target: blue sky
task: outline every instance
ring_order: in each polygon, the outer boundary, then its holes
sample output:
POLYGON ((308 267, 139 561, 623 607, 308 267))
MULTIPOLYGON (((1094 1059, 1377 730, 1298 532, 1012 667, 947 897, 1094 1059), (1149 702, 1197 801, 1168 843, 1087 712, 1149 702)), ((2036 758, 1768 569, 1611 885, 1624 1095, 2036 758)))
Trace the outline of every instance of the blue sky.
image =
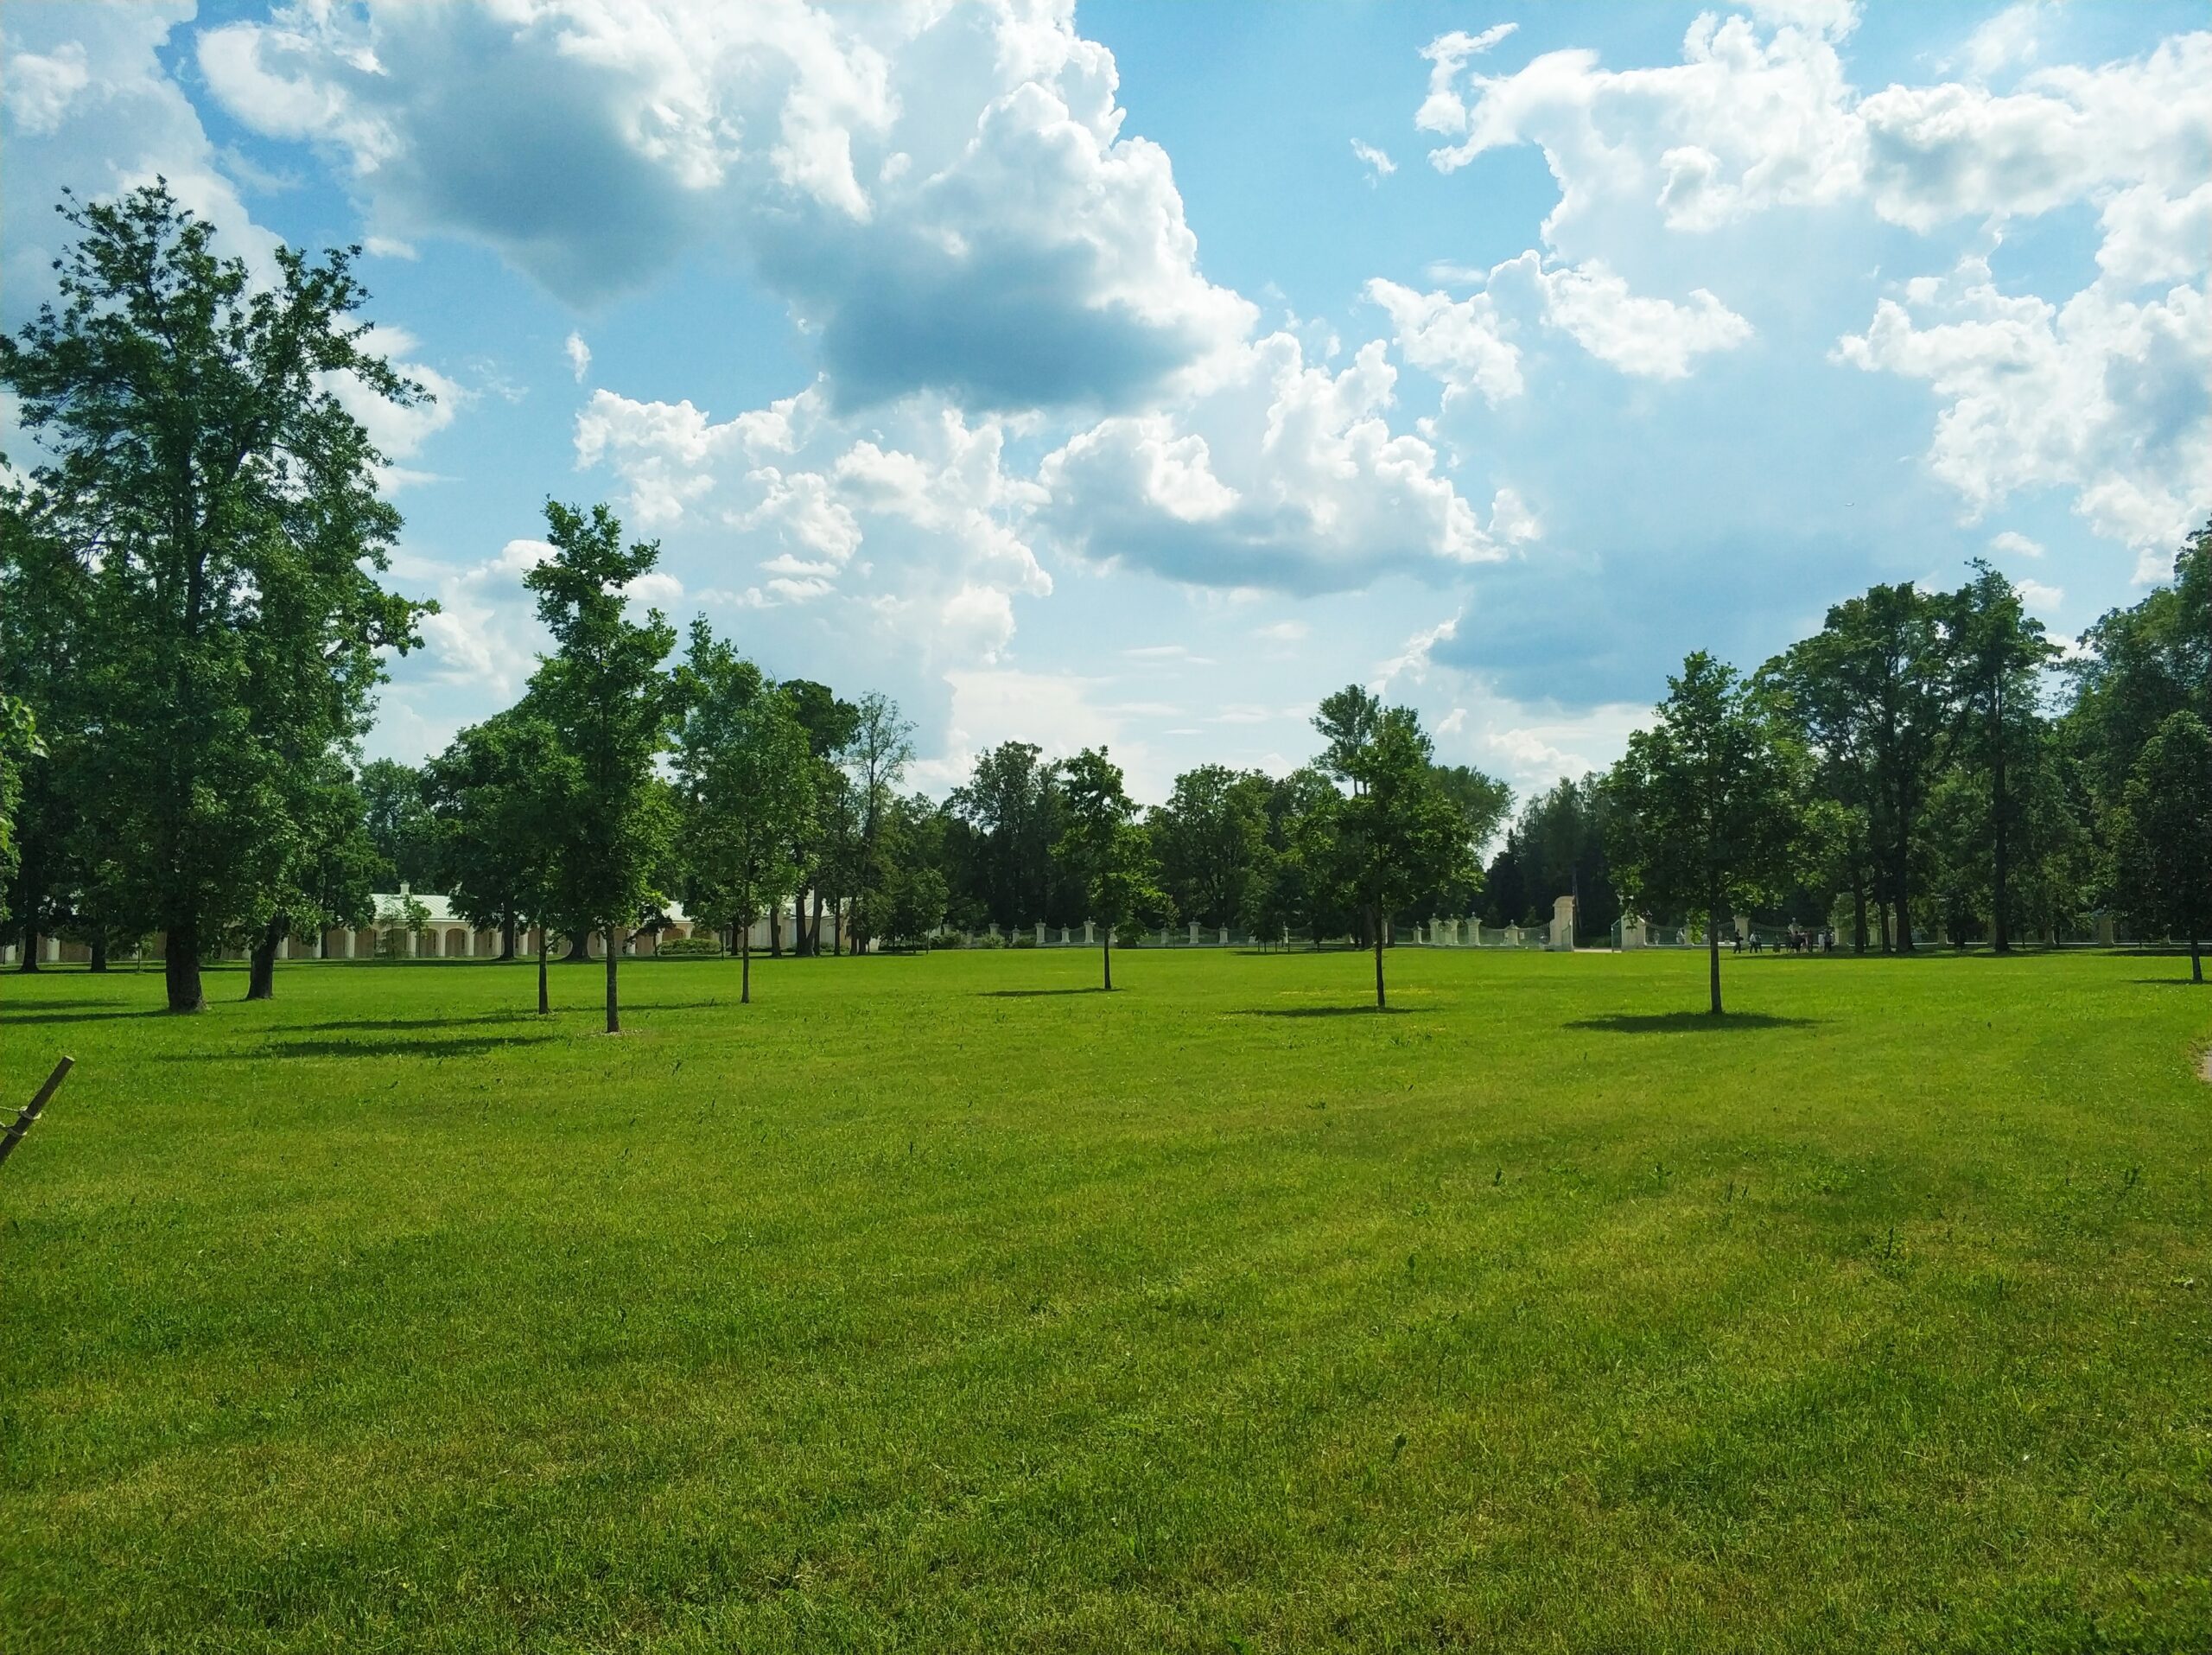
POLYGON ((519 579, 541 549, 541 500, 607 499, 664 555, 638 600, 710 618, 773 673, 891 691, 917 722, 920 783, 943 788, 989 742, 1109 743, 1146 797, 1206 759, 1283 768, 1311 753, 1311 704, 1354 678, 1422 709, 1443 753, 1530 787, 1608 761, 1688 648, 1756 664, 1872 579, 1957 580, 1970 557, 1995 561, 2061 635, 2134 598, 2212 506, 2212 42, 2197 5, 1854 6, 1843 0, 1713 5, 725 6, 698 0, 499 0, 472 5, 12 6, 6 10, 0 319, 16 327, 46 290, 58 190, 107 193, 160 171, 251 259, 274 245, 361 242, 381 340, 439 398, 412 414, 365 407, 408 524, 395 583, 443 604, 423 652, 395 664, 372 750, 416 760, 518 694, 540 641, 519 579))

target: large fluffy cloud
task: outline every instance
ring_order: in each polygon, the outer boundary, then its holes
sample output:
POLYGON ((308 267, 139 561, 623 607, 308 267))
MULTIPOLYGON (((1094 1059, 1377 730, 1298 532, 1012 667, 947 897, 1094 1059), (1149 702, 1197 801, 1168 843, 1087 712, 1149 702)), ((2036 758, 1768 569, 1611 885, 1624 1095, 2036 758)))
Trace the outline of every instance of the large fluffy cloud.
POLYGON ((713 239, 741 249, 818 343, 830 399, 847 407, 929 389, 974 411, 1078 403, 1126 406, 1249 333, 1255 313, 1243 299, 1205 280, 1165 151, 1122 134, 1112 54, 1076 34, 1069 3, 925 7, 732 6, 709 0, 514 0, 475 7, 371 2, 361 8, 298 7, 271 24, 235 23, 202 35, 199 60, 210 87, 238 118, 264 133, 317 142, 348 172, 378 232, 398 239, 449 233, 489 243, 561 294, 583 302, 641 283, 691 245, 713 239))
POLYGON ((10 6, 0 20, 0 82, 8 179, 0 203, 0 304, 10 324, 22 321, 52 289, 51 262, 73 234, 53 210, 64 185, 86 198, 118 193, 163 175, 178 199, 224 232, 225 248, 267 270, 275 239, 255 223, 188 99, 164 71, 157 54, 173 29, 193 14, 188 0, 163 3, 86 7, 10 6))
MULTIPOLYGON (((1182 406, 1109 418, 1077 435, 1047 457, 1038 475, 1045 498, 1038 516, 1057 543, 1086 557, 1204 585, 1313 592, 1356 589, 1393 570, 1436 576, 1505 555, 1439 466, 1436 452, 1421 436, 1392 432, 1387 419, 1396 377, 1379 341, 1365 345, 1340 372, 1308 362, 1295 337, 1281 332, 1255 342, 1204 393, 1182 406)), ((1516 500, 1509 515, 1516 528, 1525 520, 1516 500)))
POLYGON ((715 583, 698 595, 706 602, 750 609, 825 605, 849 633, 875 635, 905 651, 917 644, 936 665, 994 659, 1012 637, 1014 596, 1046 595, 1052 584, 1020 530, 1038 491, 1005 465, 1005 430, 996 420, 972 423, 957 407, 916 398, 877 413, 865 430, 836 411, 819 384, 799 395, 719 423, 690 404, 638 402, 601 389, 577 417, 575 444, 580 468, 612 471, 626 519, 640 529, 670 535, 711 568, 715 583))
MULTIPOLYGON (((2039 296, 1998 283, 1978 260, 1956 276, 1898 282, 1865 329, 1843 339, 1836 360, 1927 382, 1938 403, 1929 466, 1974 516, 2031 485, 2060 485, 2097 532, 2153 554, 2212 506, 2212 423, 2202 278, 2212 262, 2212 33, 2173 37, 2134 60, 2036 69, 2000 91, 1979 78, 1859 92, 1844 66, 1854 8, 1822 0, 1759 0, 1746 16, 1706 12, 1688 28, 1678 64, 1615 70, 1581 50, 1546 53, 1510 73, 1483 73, 1492 38, 1446 35, 1430 47, 1431 81, 1414 124, 1444 139, 1430 160, 1448 173, 1507 145, 1538 145, 1560 190, 1544 228, 1546 251, 1503 265, 1468 300, 1374 283, 1408 360, 1495 404, 1519 391, 1523 374, 1505 282, 1539 283, 1538 314, 1624 371, 1677 377, 1699 353, 1742 342, 1750 328, 1713 294, 1693 290, 1689 306, 1636 295, 1601 262, 1618 251, 1677 269, 1731 231, 1719 258, 1741 265, 1749 221, 1777 210, 1852 212, 1921 234, 1978 225, 1986 247, 2002 244, 2009 223, 2077 206, 2098 214, 2097 277, 2086 289, 2039 296)), ((1977 75, 1996 75, 2027 54, 2024 15, 1969 43, 1977 75)))
POLYGON ((1380 277, 1367 283, 1366 296, 1389 315, 1399 347, 1408 360, 1443 381, 1448 398, 1475 390, 1493 407, 1522 393, 1523 380, 1515 335, 1527 317, 1567 335, 1592 356, 1631 376, 1683 379, 1699 354, 1733 348, 1751 338, 1752 326, 1707 289, 1694 290, 1686 303, 1637 293, 1602 260, 1548 269, 1540 252, 1532 250, 1490 271, 1483 291, 1462 301, 1437 291, 1423 293, 1380 277))
POLYGON ((1946 405, 1937 420, 1929 464, 1977 516, 2018 490, 2057 484, 2074 489, 2079 511, 2101 534, 2137 549, 2147 578, 2164 573, 2172 551, 2212 498, 2212 315, 2202 290, 2177 285, 2164 296, 2134 303, 2095 283, 2059 305, 2002 292, 1977 258, 1947 280, 1910 283, 1902 299, 1883 299, 1865 334, 1847 336, 1836 348, 1842 361, 1925 380, 1946 405))

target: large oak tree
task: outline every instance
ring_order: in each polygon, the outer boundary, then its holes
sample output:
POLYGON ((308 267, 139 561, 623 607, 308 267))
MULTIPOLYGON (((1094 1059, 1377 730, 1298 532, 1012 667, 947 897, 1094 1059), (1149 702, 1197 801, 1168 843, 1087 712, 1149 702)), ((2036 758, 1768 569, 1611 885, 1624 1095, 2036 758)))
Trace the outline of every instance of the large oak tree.
POLYGON ((165 931, 168 1007, 188 1012, 203 1005, 200 954, 221 937, 281 935, 289 920, 273 900, 298 883, 297 862, 316 838, 309 816, 326 802, 296 780, 362 731, 385 649, 411 646, 421 607, 378 583, 400 519, 377 492, 378 450, 340 398, 341 385, 405 405, 425 395, 365 347, 350 250, 309 258, 280 246, 267 283, 215 251, 215 232, 156 182, 112 202, 60 206, 78 239, 58 262, 59 297, 0 349, 0 380, 20 398, 22 424, 52 458, 33 472, 36 512, 86 570, 81 659, 98 737, 82 784, 146 928, 165 931))

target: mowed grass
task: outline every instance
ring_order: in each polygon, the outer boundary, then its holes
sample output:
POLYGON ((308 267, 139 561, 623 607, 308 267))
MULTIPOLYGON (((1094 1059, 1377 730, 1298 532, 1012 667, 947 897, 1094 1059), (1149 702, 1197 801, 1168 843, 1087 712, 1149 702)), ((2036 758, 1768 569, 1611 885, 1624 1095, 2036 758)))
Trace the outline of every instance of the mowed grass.
POLYGON ((1391 960, 1395 1015, 1363 1013, 1364 957, 1130 952, 1105 996, 1087 951, 759 963, 751 1008, 721 961, 627 967, 625 1035, 596 1034, 598 971, 555 967, 556 1016, 535 1018, 527 964, 302 965, 282 970, 274 1004, 241 1004, 242 972, 214 972, 204 1017, 160 1015, 158 977, 62 972, 0 982, 0 1095, 11 1112, 63 1050, 79 1068, 0 1179, 0 1647, 8 1651, 1541 1650, 2205 1650, 2212 1639, 2212 1090, 2198 1076, 2212 1000, 2147 958, 1729 960, 1730 1021, 1701 1018, 1703 958, 1401 951, 1391 960))

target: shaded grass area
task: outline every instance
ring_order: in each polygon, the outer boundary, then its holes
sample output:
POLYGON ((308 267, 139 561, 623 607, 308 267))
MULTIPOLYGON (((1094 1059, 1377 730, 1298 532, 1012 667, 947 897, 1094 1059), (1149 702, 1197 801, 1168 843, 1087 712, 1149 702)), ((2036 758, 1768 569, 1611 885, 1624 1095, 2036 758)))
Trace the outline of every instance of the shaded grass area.
POLYGON ((244 973, 216 973, 207 1015, 161 1018, 155 976, 0 980, 0 1098, 21 1101, 61 1049, 79 1069, 0 1179, 0 1647, 11 1651, 1165 1649, 2172 1650, 2212 1645, 2212 1142, 2201 1063, 2212 996, 2149 991, 2140 959, 1730 960, 1730 1017, 1701 1016, 1703 957, 1396 952, 1390 1016, 1360 1015, 1366 957, 1128 952, 1102 995, 1090 950, 754 963, 756 1003, 735 1004, 735 962, 652 962, 626 971, 625 1035, 595 1034, 597 976, 554 974, 557 1015, 538 1020, 527 964, 314 965, 283 970, 273 1004, 240 1004, 244 973))

